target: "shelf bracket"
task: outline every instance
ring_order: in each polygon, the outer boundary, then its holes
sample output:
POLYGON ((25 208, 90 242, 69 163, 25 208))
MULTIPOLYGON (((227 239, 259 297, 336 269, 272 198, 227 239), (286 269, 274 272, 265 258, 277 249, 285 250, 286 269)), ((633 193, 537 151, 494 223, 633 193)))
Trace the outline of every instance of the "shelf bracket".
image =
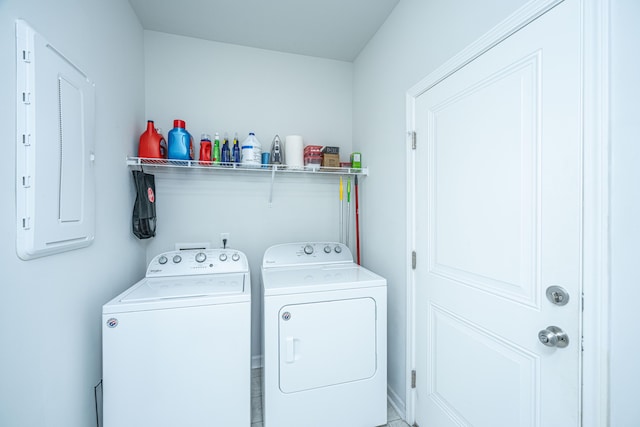
POLYGON ((276 169, 277 171, 277 166, 273 164, 271 174, 271 179, 269 196, 268 205, 271 209, 272 206, 273 190, 273 189, 275 177, 276 169))

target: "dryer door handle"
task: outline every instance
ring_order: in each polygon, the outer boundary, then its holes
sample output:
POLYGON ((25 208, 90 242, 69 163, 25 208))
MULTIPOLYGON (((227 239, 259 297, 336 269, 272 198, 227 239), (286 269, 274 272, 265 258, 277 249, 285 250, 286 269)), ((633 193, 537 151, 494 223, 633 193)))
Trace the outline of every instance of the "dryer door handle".
POLYGON ((299 358, 295 348, 299 347, 299 340, 291 336, 287 336, 285 344, 285 363, 291 363, 295 362, 295 360, 299 358))

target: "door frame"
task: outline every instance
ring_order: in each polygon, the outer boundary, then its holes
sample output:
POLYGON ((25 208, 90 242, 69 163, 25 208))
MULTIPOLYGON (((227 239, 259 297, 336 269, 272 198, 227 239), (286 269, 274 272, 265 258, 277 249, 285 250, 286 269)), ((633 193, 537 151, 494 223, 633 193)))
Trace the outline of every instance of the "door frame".
MULTIPOLYGON (((585 427, 609 426, 609 300, 610 296, 609 213, 610 196, 609 191, 610 146, 609 135, 609 22, 610 0, 577 0, 581 2, 582 96, 582 114, 583 166, 582 173, 583 207, 582 262, 583 308, 581 425, 585 427)), ((530 0, 506 19, 408 90, 406 96, 406 182, 407 194, 406 267, 407 289, 406 312, 406 366, 405 419, 412 425, 415 421, 416 390, 411 387, 412 371, 415 367, 415 271, 412 267, 412 253, 415 248, 415 152, 412 147, 415 124, 415 106, 416 98, 511 35, 565 0, 530 0)))

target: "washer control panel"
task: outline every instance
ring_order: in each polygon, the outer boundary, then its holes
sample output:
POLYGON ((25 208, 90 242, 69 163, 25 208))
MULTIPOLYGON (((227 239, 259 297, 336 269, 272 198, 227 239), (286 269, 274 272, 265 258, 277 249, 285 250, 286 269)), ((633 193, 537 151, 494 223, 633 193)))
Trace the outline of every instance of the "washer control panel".
POLYGON ((342 243, 330 242, 304 242, 300 243, 291 243, 276 245, 271 247, 266 250, 263 258, 263 268, 302 265, 319 263, 323 264, 334 263, 353 263, 353 257, 348 247, 342 243))
POLYGON ((147 269, 146 277, 156 277, 186 275, 233 273, 244 273, 249 271, 248 263, 246 255, 242 252, 230 249, 188 249, 190 250, 171 251, 160 254, 153 258, 147 269))

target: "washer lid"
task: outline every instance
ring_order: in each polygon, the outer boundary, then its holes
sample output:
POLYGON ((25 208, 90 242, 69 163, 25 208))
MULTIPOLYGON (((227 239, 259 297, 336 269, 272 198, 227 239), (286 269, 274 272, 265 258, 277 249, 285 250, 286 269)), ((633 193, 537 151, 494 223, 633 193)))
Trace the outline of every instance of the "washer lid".
POLYGON ((123 303, 130 303, 171 299, 195 297, 231 295, 242 294, 245 287, 245 274, 217 274, 215 275, 189 276, 190 277, 179 276, 156 278, 147 278, 140 281, 137 286, 132 287, 129 292, 125 293, 119 301, 123 303))
POLYGON ((276 295, 361 288, 379 286, 386 286, 386 279, 354 263, 346 265, 327 265, 281 268, 262 268, 262 278, 265 295, 276 295))

